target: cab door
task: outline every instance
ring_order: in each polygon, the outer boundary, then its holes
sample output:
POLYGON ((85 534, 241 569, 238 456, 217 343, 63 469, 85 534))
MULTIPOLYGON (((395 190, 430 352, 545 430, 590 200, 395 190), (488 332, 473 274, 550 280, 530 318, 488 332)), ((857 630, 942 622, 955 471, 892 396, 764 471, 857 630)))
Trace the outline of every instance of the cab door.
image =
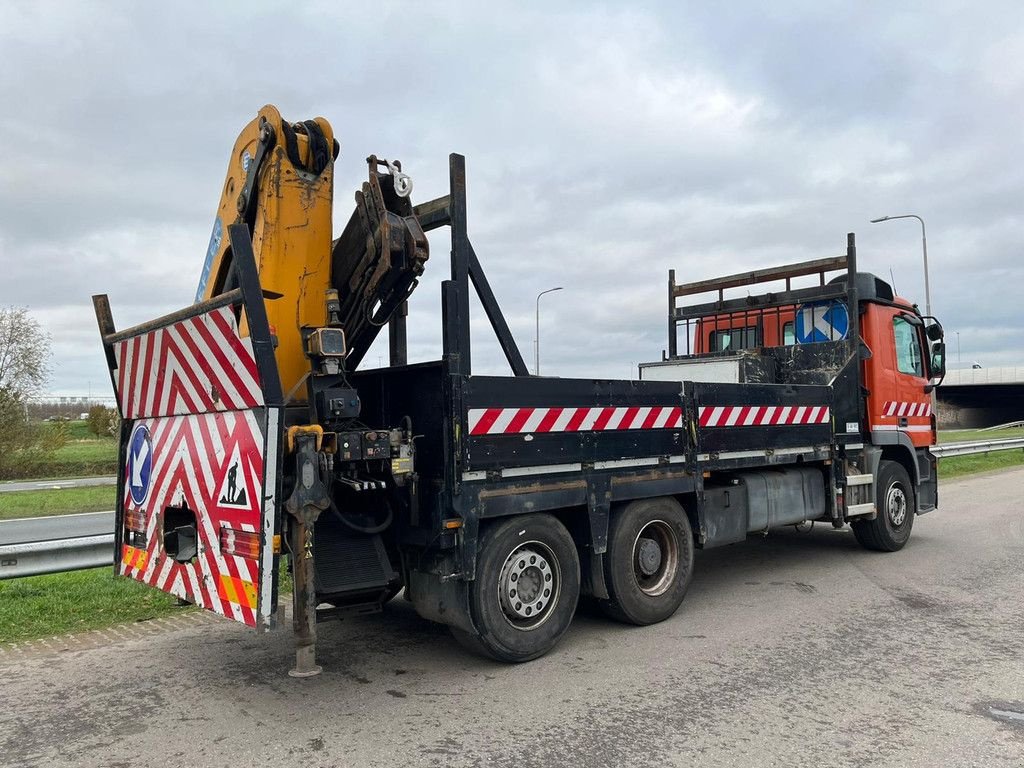
POLYGON ((921 319, 909 308, 869 304, 863 317, 863 336, 871 350, 871 356, 866 362, 865 380, 869 389, 868 404, 869 429, 876 444, 902 444, 908 447, 921 448, 935 443, 931 396, 926 389, 929 382, 925 352, 926 348, 921 319))

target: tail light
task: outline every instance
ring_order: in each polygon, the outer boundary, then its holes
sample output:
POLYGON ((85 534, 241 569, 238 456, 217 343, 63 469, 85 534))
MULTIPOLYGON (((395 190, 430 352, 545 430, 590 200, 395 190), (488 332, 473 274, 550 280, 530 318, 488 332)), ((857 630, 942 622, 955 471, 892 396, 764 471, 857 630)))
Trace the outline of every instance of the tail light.
POLYGON ((257 532, 237 530, 226 526, 221 528, 220 535, 220 546, 222 553, 239 556, 251 559, 259 559, 261 543, 261 534, 257 532))
POLYGON ((145 533, 146 529, 146 522, 145 513, 140 509, 130 509, 125 512, 124 522, 125 528, 136 533, 145 533))

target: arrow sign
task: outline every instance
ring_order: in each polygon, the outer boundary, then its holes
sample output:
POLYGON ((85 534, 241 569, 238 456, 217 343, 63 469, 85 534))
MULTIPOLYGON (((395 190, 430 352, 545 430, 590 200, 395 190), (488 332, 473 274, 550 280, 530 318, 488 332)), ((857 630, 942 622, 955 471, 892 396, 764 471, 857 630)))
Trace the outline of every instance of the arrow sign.
POLYGON ((845 303, 838 301, 825 301, 801 305, 797 310, 795 321, 795 334, 797 343, 802 344, 826 342, 845 339, 849 330, 849 315, 845 303))
POLYGON ((152 447, 150 434, 148 428, 142 424, 137 424, 133 431, 129 445, 128 460, 128 469, 129 489, 132 500, 136 505, 142 505, 148 496, 152 471, 152 447))

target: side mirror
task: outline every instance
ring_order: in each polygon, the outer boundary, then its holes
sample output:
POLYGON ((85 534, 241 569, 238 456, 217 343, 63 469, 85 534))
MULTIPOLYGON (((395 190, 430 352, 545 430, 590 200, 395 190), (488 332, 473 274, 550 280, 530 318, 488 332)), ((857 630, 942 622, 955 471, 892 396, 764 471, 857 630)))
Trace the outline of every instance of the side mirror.
POLYGON ((945 342, 938 341, 933 344, 931 348, 931 358, 929 368, 930 377, 934 379, 940 379, 945 376, 946 371, 945 352, 945 342))
POLYGON ((938 323, 934 323, 927 326, 926 333, 930 341, 941 341, 943 338, 943 329, 938 323))

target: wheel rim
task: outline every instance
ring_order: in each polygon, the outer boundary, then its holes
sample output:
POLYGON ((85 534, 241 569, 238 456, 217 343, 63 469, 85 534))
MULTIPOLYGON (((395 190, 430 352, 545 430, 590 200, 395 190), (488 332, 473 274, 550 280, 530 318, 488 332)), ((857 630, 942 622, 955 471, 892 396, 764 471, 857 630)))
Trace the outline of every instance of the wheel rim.
POLYGON ((559 597, 561 585, 561 574, 557 558, 549 547, 538 541, 531 541, 517 545, 506 558, 499 577, 499 600, 505 620, 517 630, 534 630, 548 619, 559 597))
POLYGON ((676 579, 680 563, 680 549, 677 533, 666 521, 655 520, 646 524, 639 532, 634 542, 632 559, 635 579, 641 591, 650 596, 659 596, 668 591, 676 579))
POLYGON ((897 483, 893 483, 889 488, 886 494, 885 504, 886 512, 890 521, 894 527, 899 527, 906 521, 908 512, 908 502, 906 494, 902 486, 897 483))

